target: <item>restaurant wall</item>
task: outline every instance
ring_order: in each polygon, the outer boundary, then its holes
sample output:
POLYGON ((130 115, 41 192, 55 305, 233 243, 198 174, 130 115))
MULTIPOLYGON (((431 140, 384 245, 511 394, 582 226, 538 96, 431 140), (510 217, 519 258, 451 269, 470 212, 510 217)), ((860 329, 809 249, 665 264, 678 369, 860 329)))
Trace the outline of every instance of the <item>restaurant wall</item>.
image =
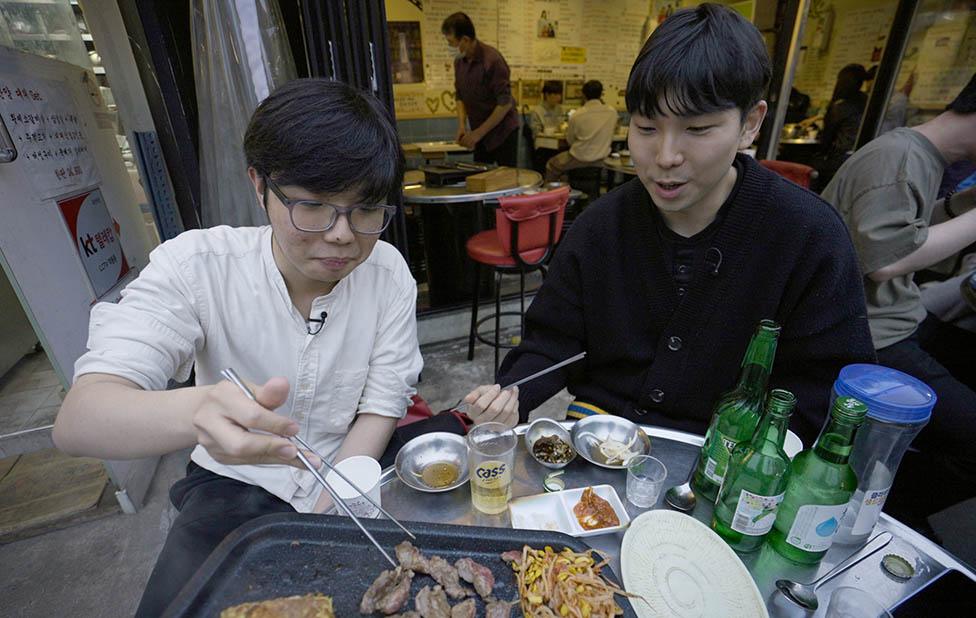
MULTIPOLYGON (((647 35, 675 9, 696 6, 699 2, 664 0, 471 0, 385 0, 394 78, 394 98, 400 138, 405 142, 453 140, 456 130, 452 55, 439 29, 445 17, 458 10, 470 14, 479 39, 501 50, 511 68, 513 93, 523 114, 540 100, 543 80, 552 79, 564 81, 564 104, 572 108, 582 104, 581 86, 587 79, 599 79, 604 85, 604 101, 617 109, 626 123, 624 93, 631 64, 647 35)), ((772 51, 775 34, 776 0, 718 0, 743 14, 757 25, 772 51)), ((520 161, 529 161, 526 145, 520 141, 520 161)))
MULTIPOLYGON (((582 104, 581 86, 586 79, 598 79, 604 84, 604 101, 620 110, 624 107, 623 95, 631 64, 645 39, 660 21, 676 9, 699 4, 687 1, 645 0, 423 0, 386 0, 386 5, 394 79, 394 94, 397 117, 402 120, 454 117, 453 84, 453 59, 439 28, 444 18, 456 11, 464 11, 472 17, 479 39, 501 50, 511 68, 514 94, 521 107, 533 105, 540 100, 543 80, 556 79, 565 81, 565 100, 569 105, 582 104)), ((776 0, 722 1, 754 21, 771 44, 776 10, 776 0)))
POLYGON ((897 5, 897 0, 814 0, 810 9, 793 85, 796 89, 811 97, 810 114, 822 112, 831 97, 839 70, 847 64, 858 63, 869 69, 880 62, 897 5))

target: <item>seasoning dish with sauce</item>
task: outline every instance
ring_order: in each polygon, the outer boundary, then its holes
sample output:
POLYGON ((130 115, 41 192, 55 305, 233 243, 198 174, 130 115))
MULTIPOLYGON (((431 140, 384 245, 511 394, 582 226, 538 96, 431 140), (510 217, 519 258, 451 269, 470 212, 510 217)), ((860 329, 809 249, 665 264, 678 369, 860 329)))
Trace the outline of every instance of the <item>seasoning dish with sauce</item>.
POLYGON ((468 481, 468 447, 464 437, 446 432, 433 432, 415 437, 402 447, 396 457, 394 465, 397 476, 408 486, 422 492, 442 492, 455 489, 468 481))
POLYGON ((598 485, 594 486, 570 489, 559 492, 541 494, 514 499, 508 504, 513 528, 556 531, 561 532, 577 537, 587 537, 616 532, 626 528, 630 522, 630 518, 616 491, 609 485, 598 485), (594 523, 598 526, 588 530, 581 524, 575 509, 582 501, 585 506, 580 510, 584 517, 594 514, 593 503, 599 504, 600 514, 588 523, 594 523), (590 499, 584 501, 584 496, 589 490, 590 499), (615 517, 617 525, 610 525, 615 517))
POLYGON ((576 457, 576 450, 573 446, 570 432, 558 422, 547 418, 538 418, 527 427, 525 435, 525 444, 528 451, 536 461, 546 467, 553 469, 559 469, 564 467, 576 457))

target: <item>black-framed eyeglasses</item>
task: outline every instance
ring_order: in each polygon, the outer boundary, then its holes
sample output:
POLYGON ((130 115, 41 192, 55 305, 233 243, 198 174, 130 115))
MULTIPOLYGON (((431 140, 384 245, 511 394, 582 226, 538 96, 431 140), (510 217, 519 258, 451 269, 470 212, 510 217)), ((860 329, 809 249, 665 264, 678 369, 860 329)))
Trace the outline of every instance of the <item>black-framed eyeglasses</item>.
POLYGON ((390 223, 396 211, 396 206, 381 204, 344 207, 312 200, 293 200, 284 195, 280 188, 266 175, 264 176, 265 188, 263 198, 267 210, 267 194, 269 188, 289 211, 291 221, 294 227, 300 231, 314 233, 324 232, 333 228, 340 214, 346 216, 351 228, 355 233, 373 235, 382 233, 390 223))

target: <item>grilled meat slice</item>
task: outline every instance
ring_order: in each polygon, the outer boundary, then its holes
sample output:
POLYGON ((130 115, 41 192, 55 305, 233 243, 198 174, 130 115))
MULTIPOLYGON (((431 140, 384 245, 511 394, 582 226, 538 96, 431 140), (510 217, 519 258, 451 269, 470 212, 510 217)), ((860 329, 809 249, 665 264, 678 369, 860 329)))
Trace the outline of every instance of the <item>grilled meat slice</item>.
POLYGON ((427 574, 429 570, 428 560, 419 549, 414 546, 408 541, 403 541, 395 547, 395 551, 397 559, 403 568, 412 570, 416 573, 427 574))
POLYGON ((476 604, 475 600, 470 598, 452 607, 451 610, 450 618, 475 618, 476 614, 476 604))
POLYGON ((461 599, 469 595, 471 591, 460 584, 460 577, 456 568, 440 556, 434 556, 429 559, 429 575, 439 584, 443 587, 447 595, 454 599, 461 599))
POLYGON ((393 614, 401 610, 406 604, 409 599, 411 582, 414 575, 411 570, 398 567, 394 570, 385 570, 377 577, 364 594, 360 604, 360 614, 370 614, 378 610, 385 614, 393 614))
POLYGON ((470 558, 461 558, 455 562, 455 566, 460 577, 469 583, 473 584, 476 591, 483 599, 491 596, 494 586, 494 577, 492 572, 489 568, 482 565, 470 558))
POLYGON ((441 586, 435 586, 432 588, 425 586, 417 593, 415 600, 415 606, 423 618, 451 618, 451 608, 444 590, 441 586))
POLYGON ((486 607, 486 618, 510 618, 512 603, 504 601, 490 601, 486 607))

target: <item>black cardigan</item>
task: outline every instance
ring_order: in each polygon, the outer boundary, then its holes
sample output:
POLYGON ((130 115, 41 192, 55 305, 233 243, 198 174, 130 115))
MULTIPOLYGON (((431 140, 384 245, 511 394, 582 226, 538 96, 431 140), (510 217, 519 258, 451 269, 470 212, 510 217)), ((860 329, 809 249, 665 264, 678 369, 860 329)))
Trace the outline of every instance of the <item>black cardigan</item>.
POLYGON ((636 178, 596 201, 576 220, 556 252, 548 276, 526 314, 525 340, 503 360, 498 382, 505 385, 586 349, 586 360, 521 386, 519 399, 521 419, 565 386, 579 399, 638 422, 704 433, 717 397, 735 384, 748 341, 761 318, 772 318, 783 326, 769 388, 789 388, 799 399, 791 426, 810 446, 826 416, 832 382, 843 365, 856 362, 874 362, 875 355, 870 336, 858 260, 843 222, 829 203, 760 166, 751 158, 739 154, 745 176, 707 250, 694 266, 696 275, 685 295, 679 297, 657 233, 649 194, 636 178))

